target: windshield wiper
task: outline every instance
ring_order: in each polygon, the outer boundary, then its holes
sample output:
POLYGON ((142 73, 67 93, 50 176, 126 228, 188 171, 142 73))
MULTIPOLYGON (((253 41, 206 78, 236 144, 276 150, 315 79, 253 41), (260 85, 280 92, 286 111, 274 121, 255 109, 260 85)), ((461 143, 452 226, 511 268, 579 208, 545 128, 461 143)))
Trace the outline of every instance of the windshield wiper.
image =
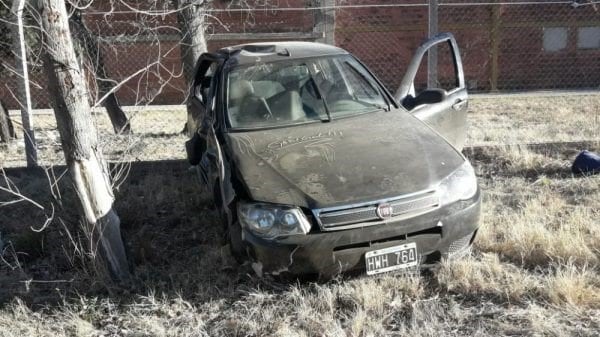
POLYGON ((313 75, 313 71, 310 67, 306 66, 309 71, 309 75, 310 79, 313 84, 315 90, 318 97, 317 98, 321 99, 323 102, 326 113, 328 118, 327 122, 331 122, 331 116, 329 108, 327 102, 325 98, 322 94, 322 92, 319 87, 313 75))

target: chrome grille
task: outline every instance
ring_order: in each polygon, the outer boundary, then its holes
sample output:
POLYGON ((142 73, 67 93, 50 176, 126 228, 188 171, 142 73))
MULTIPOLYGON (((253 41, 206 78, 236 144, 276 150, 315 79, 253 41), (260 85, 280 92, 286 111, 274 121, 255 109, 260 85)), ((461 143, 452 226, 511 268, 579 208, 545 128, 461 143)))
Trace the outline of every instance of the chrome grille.
POLYGON ((392 216, 385 221, 393 221, 423 213, 439 207, 439 199, 435 191, 427 191, 404 196, 346 207, 341 207, 317 210, 313 211, 320 225, 323 230, 337 230, 378 224, 384 222, 377 214, 377 206, 383 203, 388 203, 392 208, 392 216))
POLYGON ((439 198, 435 195, 430 196, 426 197, 420 199, 408 201, 399 201, 391 203, 393 211, 393 215, 395 216, 407 213, 416 210, 420 210, 424 208, 428 208, 432 207, 437 206, 439 202, 439 198))
POLYGON ((372 220, 373 219, 378 219, 376 212, 376 207, 373 206, 369 207, 365 207, 361 209, 353 209, 345 211, 326 213, 321 213, 320 216, 321 223, 324 225, 340 225, 372 220))

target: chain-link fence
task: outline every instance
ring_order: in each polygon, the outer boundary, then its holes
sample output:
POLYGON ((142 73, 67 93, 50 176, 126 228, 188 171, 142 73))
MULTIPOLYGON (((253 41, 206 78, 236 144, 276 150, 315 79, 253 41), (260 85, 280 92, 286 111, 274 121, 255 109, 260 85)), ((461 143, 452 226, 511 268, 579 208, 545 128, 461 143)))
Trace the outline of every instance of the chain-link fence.
MULTIPOLYGON (((367 65, 392 92, 397 88, 415 49, 433 30, 454 32, 460 47, 468 86, 472 92, 536 90, 543 89, 597 89, 600 85, 600 5, 593 1, 506 1, 418 0, 395 3, 388 0, 288 0, 276 2, 233 2, 215 1, 206 6, 206 26, 209 51, 230 45, 248 42, 290 40, 318 41, 337 45, 353 53, 367 65)), ((97 1, 80 13, 82 26, 74 29, 84 29, 88 37, 80 51, 92 56, 92 67, 87 67, 88 77, 121 85, 116 95, 122 105, 163 104, 182 104, 186 88, 179 49, 181 32, 176 12, 169 1, 151 3, 150 7, 140 8, 125 2, 97 1)), ((28 47, 32 59, 30 63, 31 89, 34 108, 49 108, 49 98, 40 64, 36 58, 35 31, 32 27, 28 47)), ((20 78, 12 69, 10 57, 4 57, 0 74, 0 97, 11 108, 19 108, 17 89, 20 78)), ((4 4, 3 18, 10 19, 9 4, 4 4)), ((443 67, 439 67, 438 79, 444 81, 443 67)), ((97 84, 90 80, 92 94, 97 84)), ((3 39, 0 44, 4 50, 8 46, 3 39)), ((8 31, 0 27, 4 36, 8 31)))

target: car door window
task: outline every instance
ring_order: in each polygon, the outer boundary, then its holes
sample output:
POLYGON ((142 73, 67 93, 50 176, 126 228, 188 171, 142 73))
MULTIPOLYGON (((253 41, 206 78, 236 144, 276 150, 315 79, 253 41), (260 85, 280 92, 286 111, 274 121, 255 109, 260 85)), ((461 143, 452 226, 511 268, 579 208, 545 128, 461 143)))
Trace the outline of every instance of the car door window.
POLYGON ((439 103, 448 95, 461 87, 461 82, 459 76, 459 70, 455 61, 451 43, 450 41, 433 46, 426 51, 422 58, 408 94, 401 102, 404 107, 410 110, 423 105, 439 103), (436 74, 431 78, 429 78, 429 59, 432 54, 434 63, 432 71, 436 74))
POLYGON ((468 104, 468 94, 466 88, 461 58, 456 40, 451 33, 441 33, 426 41, 418 48, 406 71, 405 75, 395 95, 396 100, 416 117, 429 125, 448 141, 460 150, 464 144, 466 137, 466 120, 468 104), (428 82, 428 52, 438 56, 433 58, 435 67, 432 72, 437 74, 437 78, 431 77, 428 82))
POLYGON ((214 75, 218 66, 217 63, 209 60, 203 60, 200 65, 194 81, 194 96, 205 108, 209 102, 211 93, 210 91, 214 75))
POLYGON ((219 66, 219 64, 213 59, 203 56, 199 61, 195 75, 191 85, 187 103, 188 109, 188 116, 186 126, 187 133, 191 136, 194 133, 201 127, 203 121, 208 113, 212 113, 210 108, 212 104, 212 97, 214 93, 211 88, 215 85, 215 74, 219 66))

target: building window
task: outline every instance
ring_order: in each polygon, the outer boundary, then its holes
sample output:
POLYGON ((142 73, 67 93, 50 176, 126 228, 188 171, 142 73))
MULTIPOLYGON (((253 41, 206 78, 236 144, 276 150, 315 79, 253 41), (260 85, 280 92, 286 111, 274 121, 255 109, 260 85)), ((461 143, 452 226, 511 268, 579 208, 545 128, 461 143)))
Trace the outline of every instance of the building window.
POLYGON ((553 27, 551 28, 543 28, 543 47, 544 51, 551 52, 559 51, 566 48, 567 44, 567 27, 553 27))
POLYGON ((596 49, 600 48, 600 27, 582 27, 578 29, 578 34, 577 47, 580 49, 596 49))

